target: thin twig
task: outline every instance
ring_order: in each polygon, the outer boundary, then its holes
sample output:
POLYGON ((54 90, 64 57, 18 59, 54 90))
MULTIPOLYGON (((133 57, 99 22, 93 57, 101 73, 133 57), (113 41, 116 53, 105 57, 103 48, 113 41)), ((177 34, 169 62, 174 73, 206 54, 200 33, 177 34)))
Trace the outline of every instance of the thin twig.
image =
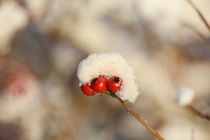
POLYGON ((196 109, 190 105, 186 106, 186 107, 195 114, 202 118, 207 120, 210 121, 210 115, 206 114, 203 113, 196 109))
POLYGON ((209 31, 210 31, 210 26, 207 21, 206 19, 200 11, 192 1, 193 0, 187 0, 188 2, 196 12, 199 16, 209 31))
POLYGON ((126 101, 124 101, 118 97, 113 93, 106 93, 106 94, 115 98, 119 100, 118 101, 122 104, 129 114, 130 114, 134 117, 148 129, 152 134, 160 140, 164 140, 164 138, 156 131, 147 123, 145 122, 143 118, 132 110, 125 102, 126 101))

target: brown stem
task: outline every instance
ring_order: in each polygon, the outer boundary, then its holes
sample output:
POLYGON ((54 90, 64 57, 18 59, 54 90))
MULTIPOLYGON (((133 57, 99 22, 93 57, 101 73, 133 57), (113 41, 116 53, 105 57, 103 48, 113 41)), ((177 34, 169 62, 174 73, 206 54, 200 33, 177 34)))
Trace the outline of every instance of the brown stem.
POLYGON ((195 114, 202 118, 206 119, 206 120, 210 121, 210 115, 206 114, 203 113, 196 109, 190 105, 188 105, 187 108, 195 114))
POLYGON ((188 2, 196 12, 199 16, 209 31, 210 31, 210 26, 207 21, 203 15, 200 11, 192 1, 193 0, 187 0, 188 2))
POLYGON ((130 114, 134 117, 148 129, 156 138, 160 140, 164 140, 164 138, 156 131, 147 123, 146 123, 142 117, 136 113, 127 105, 125 101, 124 101, 118 97, 113 93, 106 93, 106 94, 115 98, 119 100, 118 101, 122 104, 129 114, 130 114))

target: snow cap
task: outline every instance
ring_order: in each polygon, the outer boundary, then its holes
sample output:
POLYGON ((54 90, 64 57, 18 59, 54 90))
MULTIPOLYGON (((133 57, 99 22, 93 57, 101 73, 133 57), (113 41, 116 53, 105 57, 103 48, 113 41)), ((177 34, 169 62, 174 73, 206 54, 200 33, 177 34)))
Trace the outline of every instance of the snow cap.
POLYGON ((194 91, 193 90, 189 88, 183 87, 184 88, 179 88, 176 92, 176 96, 175 94, 177 102, 182 106, 186 106, 192 103, 192 102, 194 98, 194 91))
POLYGON ((136 77, 132 68, 119 53, 113 52, 104 52, 102 53, 95 53, 91 54, 85 59, 81 61, 78 67, 77 75, 79 80, 80 80, 80 86, 83 84, 87 83, 91 83, 91 80, 99 76, 99 75, 103 75, 108 78, 112 76, 118 76, 123 80, 123 84, 121 90, 115 94, 123 100, 127 100, 133 103, 136 99, 139 94, 138 89, 138 87, 136 81, 136 77))

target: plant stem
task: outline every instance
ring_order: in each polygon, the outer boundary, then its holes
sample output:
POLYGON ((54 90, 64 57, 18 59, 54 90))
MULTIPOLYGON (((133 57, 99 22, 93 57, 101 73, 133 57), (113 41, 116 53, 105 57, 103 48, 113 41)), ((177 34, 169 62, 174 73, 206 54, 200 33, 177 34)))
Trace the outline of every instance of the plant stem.
POLYGON ((195 114, 202 118, 207 120, 210 121, 210 115, 206 114, 203 113, 193 107, 194 106, 188 105, 187 108, 195 114))
POLYGON ((207 21, 206 19, 200 11, 192 1, 193 0, 187 0, 188 2, 196 12, 198 14, 202 21, 205 25, 210 32, 210 26, 207 21))
POLYGON ((139 115, 132 110, 126 103, 126 102, 121 99, 114 94, 115 93, 109 92, 111 93, 106 93, 106 94, 115 98, 118 99, 118 100, 123 106, 127 111, 127 112, 137 119, 140 123, 144 125, 156 138, 160 140, 164 140, 164 138, 156 131, 139 115))

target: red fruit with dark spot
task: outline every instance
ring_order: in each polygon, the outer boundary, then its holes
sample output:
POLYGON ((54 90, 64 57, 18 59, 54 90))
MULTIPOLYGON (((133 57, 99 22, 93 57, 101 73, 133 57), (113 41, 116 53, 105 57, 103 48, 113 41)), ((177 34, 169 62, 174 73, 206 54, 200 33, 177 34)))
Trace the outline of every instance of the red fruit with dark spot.
POLYGON ((84 86, 83 84, 81 88, 83 92, 83 93, 88 96, 93 96, 95 93, 95 91, 91 88, 89 84, 84 84, 84 86))
POLYGON ((112 76, 112 77, 108 79, 107 84, 107 86, 108 90, 115 93, 120 90, 123 83, 123 81, 120 77, 116 76, 112 76))
POLYGON ((106 79, 103 75, 99 75, 98 78, 94 78, 91 82, 91 87, 95 92, 99 93, 103 93, 107 91, 106 80, 106 79))

